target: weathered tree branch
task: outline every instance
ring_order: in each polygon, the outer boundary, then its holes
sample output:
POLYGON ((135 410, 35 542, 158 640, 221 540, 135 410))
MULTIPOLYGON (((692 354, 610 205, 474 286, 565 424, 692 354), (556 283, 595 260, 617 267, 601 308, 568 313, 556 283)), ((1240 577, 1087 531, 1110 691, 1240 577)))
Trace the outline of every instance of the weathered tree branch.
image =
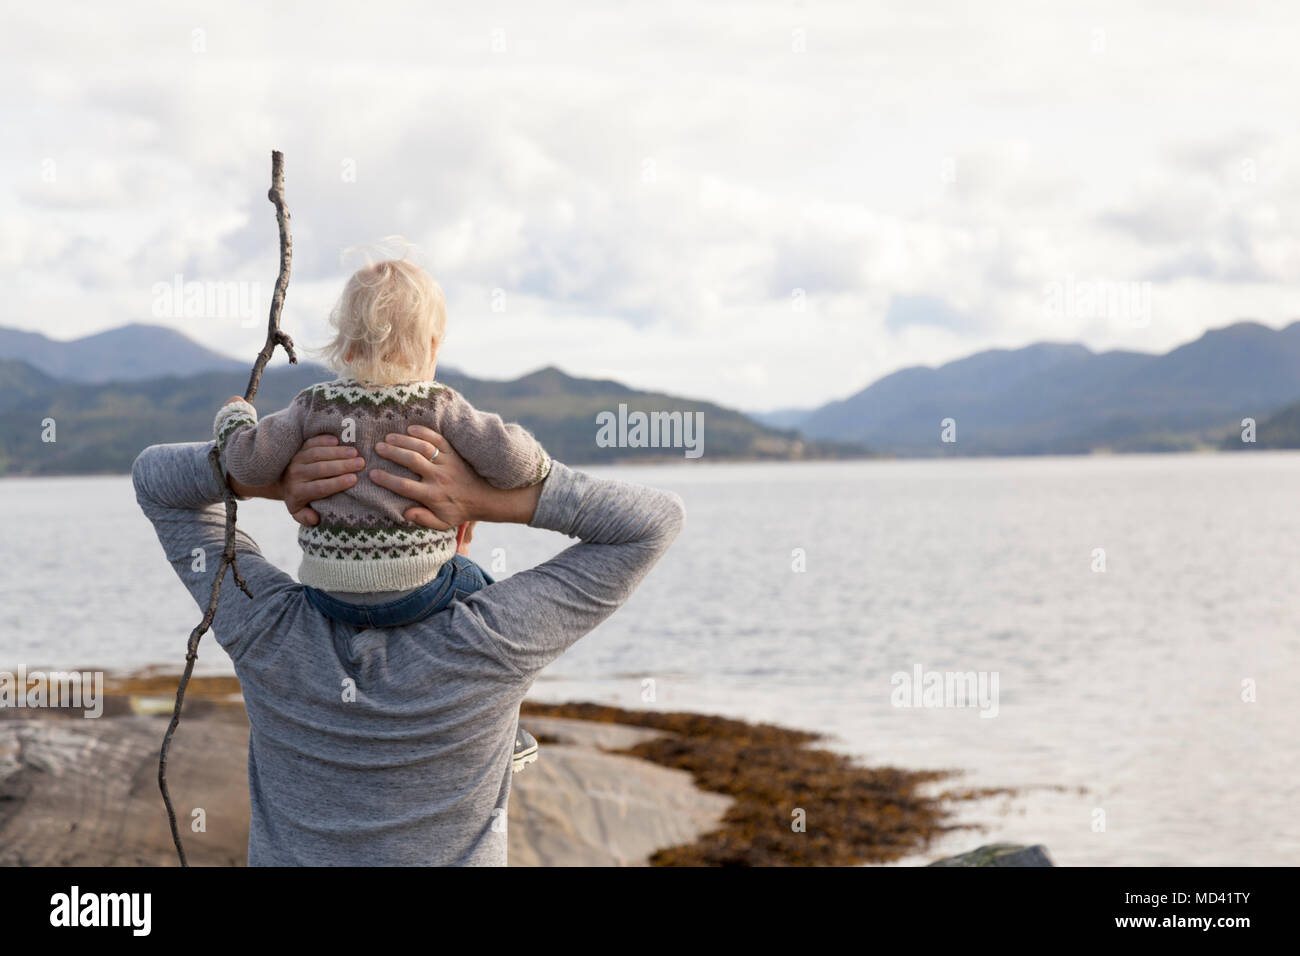
POLYGON ((280 317, 287 289, 292 258, 292 239, 289 227, 289 214, 284 201, 283 156, 279 151, 272 151, 272 184, 268 192, 268 199, 275 205, 280 247, 280 265, 270 307, 267 338, 253 366, 244 399, 251 402, 259 386, 262 374, 277 345, 283 346, 291 364, 296 364, 297 360, 292 339, 280 329, 280 317))
MULTIPOLYGON (((224 475, 217 446, 213 445, 208 457, 215 476, 222 486, 226 517, 224 547, 212 583, 208 605, 201 622, 191 631, 187 645, 186 664, 178 686, 172 718, 164 736, 160 752, 158 780, 177 852, 182 866, 188 865, 166 779, 166 763, 170 743, 181 717, 185 693, 192 675, 200 641, 213 622, 227 568, 231 570, 236 584, 249 598, 253 597, 238 567, 236 549, 236 498, 224 475)), ((272 151, 272 181, 267 197, 275 205, 280 247, 279 270, 270 307, 266 340, 254 363, 244 398, 250 402, 254 399, 263 373, 277 346, 284 348, 291 364, 297 362, 292 339, 280 329, 280 319, 289 279, 292 257, 292 239, 289 226, 289 214, 284 201, 283 156, 280 151, 272 151)))

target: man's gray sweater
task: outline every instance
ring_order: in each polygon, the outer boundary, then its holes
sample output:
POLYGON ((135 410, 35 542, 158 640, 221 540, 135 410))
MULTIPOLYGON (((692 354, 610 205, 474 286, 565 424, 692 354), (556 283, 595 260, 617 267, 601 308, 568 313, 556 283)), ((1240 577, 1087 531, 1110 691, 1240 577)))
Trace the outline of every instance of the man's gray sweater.
MULTIPOLYGON (((248 599, 227 574, 212 631, 231 659, 241 684, 249 718, 250 865, 505 865, 506 819, 518 706, 540 671, 622 605, 672 542, 683 524, 683 506, 676 494, 586 475, 555 462, 544 483, 532 525, 581 539, 549 561, 485 588, 417 625, 364 631, 324 618, 308 601, 300 584, 264 559, 251 537, 238 532, 239 566, 255 597, 248 599)), ((207 459, 210 444, 153 445, 139 455, 132 470, 137 499, 154 526, 167 558, 200 607, 205 608, 225 536, 221 490, 207 459)))

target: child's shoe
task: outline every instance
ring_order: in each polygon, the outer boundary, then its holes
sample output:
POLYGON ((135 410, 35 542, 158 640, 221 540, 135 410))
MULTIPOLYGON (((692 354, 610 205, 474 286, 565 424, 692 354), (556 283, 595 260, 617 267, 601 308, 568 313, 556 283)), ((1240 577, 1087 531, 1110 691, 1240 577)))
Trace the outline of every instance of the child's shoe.
POLYGON ((521 727, 518 727, 512 763, 512 771, 517 773, 529 764, 537 760, 539 747, 537 740, 527 731, 521 727))

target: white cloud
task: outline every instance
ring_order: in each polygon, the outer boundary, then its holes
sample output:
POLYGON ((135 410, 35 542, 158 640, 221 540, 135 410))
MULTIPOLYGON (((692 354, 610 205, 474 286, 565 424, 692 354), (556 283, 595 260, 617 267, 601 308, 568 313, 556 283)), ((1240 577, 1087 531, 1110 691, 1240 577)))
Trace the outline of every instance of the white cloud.
MULTIPOLYGON (((988 6, 771 2, 729 6, 505 3, 446 11, 411 3, 270 8, 241 0, 224 5, 24 6, 10 12, 0 43, 0 115, 9 148, 0 157, 0 289, 7 306, 0 323, 70 337, 149 316, 150 288, 172 278, 273 283, 276 233, 266 191, 271 147, 285 150, 296 254, 285 324, 304 345, 323 336, 325 314, 346 277, 340 250, 398 232, 416 241, 450 297, 452 330, 444 361, 480 375, 511 376, 545 364, 751 408, 818 404, 907 363, 937 363, 986 347, 1077 339, 1095 347, 1165 348, 1246 314, 1278 325, 1293 318, 1300 245, 1287 226, 1299 215, 1296 71, 1286 9, 1266 4, 1052 7, 1012 1, 988 6), (1156 314, 1144 329, 1107 316, 1045 316, 1043 287, 1067 279, 1152 282, 1156 314), (890 309, 894 302, 929 303, 926 315, 890 309), (505 290, 507 312, 491 311, 493 289, 505 290)), ((216 348, 250 357, 257 333, 229 321, 176 320, 177 327, 216 348)))

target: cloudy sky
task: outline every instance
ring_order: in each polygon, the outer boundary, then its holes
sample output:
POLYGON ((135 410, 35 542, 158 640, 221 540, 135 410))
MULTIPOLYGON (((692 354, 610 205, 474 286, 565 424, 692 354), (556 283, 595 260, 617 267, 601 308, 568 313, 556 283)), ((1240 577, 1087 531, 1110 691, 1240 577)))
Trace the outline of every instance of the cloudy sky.
POLYGON ((160 282, 239 283, 258 293, 261 322, 277 265, 274 214, 266 198, 271 148, 284 151, 296 254, 284 325, 303 344, 320 343, 329 309, 356 258, 345 250, 396 234, 409 238, 448 294, 451 326, 442 361, 481 376, 508 377, 545 365, 752 409, 817 405, 907 364, 936 364, 982 348, 1074 339, 1094 347, 1162 350, 1242 317, 1280 326, 1299 316, 1300 243, 1293 229, 1300 211, 1300 74, 1293 45, 1298 15, 1282 3, 976 3, 473 3, 24 4, 6 9, 0 37, 0 263, 1 323, 67 339, 132 321, 166 322, 217 350, 252 360, 264 332, 236 313, 188 315, 159 306, 160 282))

